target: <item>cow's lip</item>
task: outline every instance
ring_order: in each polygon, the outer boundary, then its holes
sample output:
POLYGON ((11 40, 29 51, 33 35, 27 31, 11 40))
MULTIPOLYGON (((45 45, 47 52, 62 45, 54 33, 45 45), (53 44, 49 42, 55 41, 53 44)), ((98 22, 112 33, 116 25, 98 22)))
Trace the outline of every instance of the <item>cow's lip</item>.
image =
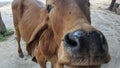
POLYGON ((66 67, 71 68, 101 68, 101 65, 97 65, 87 66, 74 66, 66 65, 66 67))
MULTIPOLYGON (((67 62, 64 63, 64 60, 63 63, 64 64, 68 66, 72 66, 72 68, 75 68, 73 67, 78 68, 100 68, 102 66, 100 65, 106 64, 107 61, 106 60, 98 59, 97 60, 92 58, 85 58, 84 60, 80 58, 75 59, 77 58, 75 57, 73 58, 72 56, 72 59, 68 59, 71 61, 67 62)), ((104 58, 103 57, 103 59, 104 59, 104 58)))
POLYGON ((89 66, 87 65, 92 66, 96 66, 100 65, 105 64, 105 61, 101 59, 102 60, 98 59, 100 60, 90 59, 84 59, 84 60, 79 58, 77 59, 72 59, 70 63, 69 64, 73 66, 87 66, 85 65, 89 66))
POLYGON ((75 59, 76 58, 72 59, 70 63, 66 64, 69 66, 72 66, 72 68, 100 68, 101 65, 105 63, 105 62, 101 60, 97 61, 96 61, 93 59, 88 58, 90 59, 84 59, 84 60, 79 58, 75 59))

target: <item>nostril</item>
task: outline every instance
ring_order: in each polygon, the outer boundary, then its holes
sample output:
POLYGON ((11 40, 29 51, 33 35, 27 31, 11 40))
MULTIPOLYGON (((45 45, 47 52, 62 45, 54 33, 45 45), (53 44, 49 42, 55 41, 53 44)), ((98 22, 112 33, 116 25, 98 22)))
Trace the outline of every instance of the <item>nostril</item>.
POLYGON ((102 44, 106 44, 106 40, 104 35, 102 34, 100 34, 101 42, 102 44))
POLYGON ((108 46, 105 36, 101 33, 100 32, 100 37, 102 46, 102 50, 103 54, 106 50, 108 50, 107 44, 108 46))
POLYGON ((102 32, 99 32, 93 31, 88 35, 90 35, 89 39, 92 41, 94 41, 94 45, 92 46, 96 47, 95 52, 98 53, 98 51, 101 55, 106 54, 106 53, 108 49, 107 42, 105 38, 105 37, 102 32))
POLYGON ((64 41, 68 46, 75 47, 77 46, 77 42, 74 37, 70 37, 70 34, 67 34, 64 39, 64 41))
POLYGON ((69 47, 73 47, 80 48, 80 46, 82 43, 82 41, 85 35, 86 35, 85 32, 81 31, 75 31, 70 33, 69 33, 65 35, 64 39, 64 43, 69 47))

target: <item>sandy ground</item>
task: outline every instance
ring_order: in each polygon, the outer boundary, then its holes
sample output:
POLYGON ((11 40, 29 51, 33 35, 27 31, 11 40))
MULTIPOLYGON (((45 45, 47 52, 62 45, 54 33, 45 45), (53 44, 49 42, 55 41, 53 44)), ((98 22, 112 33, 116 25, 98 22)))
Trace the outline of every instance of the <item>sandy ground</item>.
MULTIPOLYGON (((114 12, 111 12, 107 10, 106 9, 110 3, 110 0, 91 0, 91 13, 92 25, 103 32, 106 37, 108 41, 109 47, 111 58, 111 62, 102 66, 102 68, 120 68, 120 16, 115 14, 114 12)), ((22 59, 18 57, 17 50, 17 43, 15 39, 15 35, 11 35, 13 36, 8 37, 6 41, 0 42, 0 68, 39 68, 39 65, 31 61, 30 55, 29 57, 27 53, 26 51, 24 46, 25 46, 23 41, 21 42, 25 57, 22 59)), ((2 2, 0 2, 0 10, 2 14, 3 20, 5 22, 6 26, 13 29, 14 31, 14 28, 12 18, 11 6, 11 2, 10 2, 6 4, 2 2)), ((49 63, 47 64, 47 68, 50 68, 49 63)))

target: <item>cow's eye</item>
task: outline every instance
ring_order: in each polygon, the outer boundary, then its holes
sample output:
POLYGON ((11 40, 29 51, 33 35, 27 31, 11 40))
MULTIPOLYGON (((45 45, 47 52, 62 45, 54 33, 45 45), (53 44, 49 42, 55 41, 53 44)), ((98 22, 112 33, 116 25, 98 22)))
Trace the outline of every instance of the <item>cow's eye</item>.
POLYGON ((51 5, 47 5, 47 9, 48 13, 51 11, 52 7, 51 5))

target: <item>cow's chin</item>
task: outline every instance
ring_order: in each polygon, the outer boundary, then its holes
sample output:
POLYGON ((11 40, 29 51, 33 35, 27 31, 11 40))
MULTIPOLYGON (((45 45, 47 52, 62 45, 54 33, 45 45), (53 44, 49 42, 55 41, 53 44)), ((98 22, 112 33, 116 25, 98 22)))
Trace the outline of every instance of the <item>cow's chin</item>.
POLYGON ((110 61, 110 57, 109 54, 105 56, 101 57, 98 57, 94 58, 86 55, 81 57, 80 56, 76 56, 72 53, 71 53, 70 49, 66 49, 62 46, 61 45, 58 51, 58 61, 60 64, 64 64, 65 65, 69 67, 67 68, 100 68, 101 65, 109 62, 110 61))
POLYGON ((72 66, 66 65, 66 68, 101 68, 101 66, 100 65, 88 66, 72 66))

